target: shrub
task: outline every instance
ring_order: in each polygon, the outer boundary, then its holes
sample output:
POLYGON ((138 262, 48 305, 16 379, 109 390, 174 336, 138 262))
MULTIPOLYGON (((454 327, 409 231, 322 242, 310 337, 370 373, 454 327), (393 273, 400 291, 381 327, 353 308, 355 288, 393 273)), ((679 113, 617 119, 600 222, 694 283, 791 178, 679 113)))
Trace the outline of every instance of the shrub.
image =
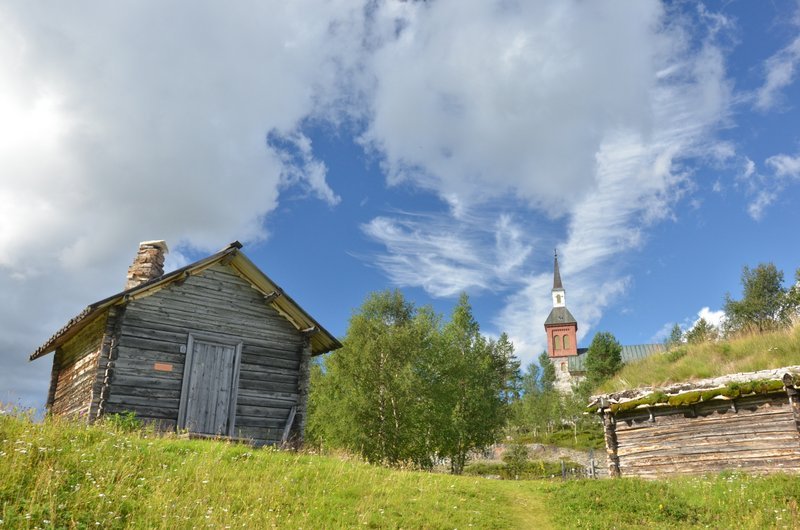
POLYGON ((131 411, 126 411, 122 413, 111 414, 104 417, 103 421, 104 423, 121 432, 129 433, 141 430, 144 425, 141 419, 137 418, 135 412, 131 411))

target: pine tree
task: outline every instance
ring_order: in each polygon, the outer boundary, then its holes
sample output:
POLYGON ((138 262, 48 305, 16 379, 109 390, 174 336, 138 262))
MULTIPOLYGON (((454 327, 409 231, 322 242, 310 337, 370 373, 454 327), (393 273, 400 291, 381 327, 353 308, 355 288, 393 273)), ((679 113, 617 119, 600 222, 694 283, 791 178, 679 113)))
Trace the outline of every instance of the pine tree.
POLYGON ((675 323, 672 328, 670 334, 664 342, 666 348, 671 349, 675 347, 680 345, 683 341, 684 335, 679 324, 675 323))
POLYGON ((587 382, 590 387, 594 388, 604 381, 612 376, 620 370, 622 366, 621 353, 622 347, 611 332, 598 332, 594 337, 587 352, 587 355, 585 363, 587 375, 587 382))
POLYGON ((541 368, 541 380, 540 385, 541 389, 545 391, 553 389, 556 378, 556 368, 554 364, 551 360, 546 351, 543 351, 538 358, 539 365, 541 368))
POLYGON ((696 344, 716 340, 718 337, 718 330, 704 318, 701 317, 686 334, 686 339, 689 344, 696 344))

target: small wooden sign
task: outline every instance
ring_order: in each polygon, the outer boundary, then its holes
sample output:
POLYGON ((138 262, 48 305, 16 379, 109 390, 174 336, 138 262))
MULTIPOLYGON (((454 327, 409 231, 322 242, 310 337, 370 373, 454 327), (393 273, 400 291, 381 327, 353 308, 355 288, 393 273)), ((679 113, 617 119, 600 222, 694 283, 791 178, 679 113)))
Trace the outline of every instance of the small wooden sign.
POLYGON ((169 363, 162 363, 156 362, 154 365, 154 369, 157 371, 172 372, 173 370, 173 365, 169 363))

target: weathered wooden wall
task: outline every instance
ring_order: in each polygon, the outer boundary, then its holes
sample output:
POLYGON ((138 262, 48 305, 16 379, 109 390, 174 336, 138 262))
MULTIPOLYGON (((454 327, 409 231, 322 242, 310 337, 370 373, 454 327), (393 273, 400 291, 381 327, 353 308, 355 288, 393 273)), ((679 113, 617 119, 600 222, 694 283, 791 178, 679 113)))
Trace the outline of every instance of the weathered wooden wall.
POLYGON ((616 414, 612 428, 616 439, 616 455, 618 459, 620 475, 652 478, 665 475, 711 473, 726 470, 741 470, 751 473, 775 472, 779 471, 800 472, 800 437, 786 392, 737 398, 733 400, 712 400, 689 407, 659 407, 616 414))
POLYGON ((141 418, 157 420, 166 428, 175 428, 178 418, 186 348, 189 332, 217 335, 243 342, 234 435, 269 442, 280 441, 290 410, 298 401, 298 379, 303 341, 302 334, 265 301, 263 295, 225 265, 217 264, 203 272, 190 276, 180 285, 175 283, 151 295, 128 302, 120 328, 113 373, 105 411, 111 413, 132 410, 141 418))
POLYGON ((89 409, 92 399, 92 390, 95 379, 97 362, 106 321, 105 316, 100 316, 55 352, 53 374, 48 402, 49 411, 53 414, 88 418, 89 409))

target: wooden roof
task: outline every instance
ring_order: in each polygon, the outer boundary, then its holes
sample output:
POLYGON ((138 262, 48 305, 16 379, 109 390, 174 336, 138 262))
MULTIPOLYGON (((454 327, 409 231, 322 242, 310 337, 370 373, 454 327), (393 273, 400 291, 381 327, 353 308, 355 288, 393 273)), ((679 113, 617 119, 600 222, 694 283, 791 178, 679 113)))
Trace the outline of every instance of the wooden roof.
POLYGON ((613 410, 643 408, 658 406, 677 406, 710 399, 730 399, 738 394, 744 395, 750 391, 760 393, 780 389, 789 380, 793 386, 800 375, 800 365, 751 372, 737 373, 711 378, 668 384, 659 386, 630 389, 591 397, 588 406, 589 410, 597 410, 608 406, 613 410))
POLYGON ((272 306, 298 330, 308 334, 313 354, 320 354, 340 348, 342 344, 304 310, 274 282, 240 251, 242 244, 236 241, 217 253, 157 278, 89 305, 30 355, 30 360, 34 360, 51 352, 61 346, 114 305, 123 305, 129 301, 151 295, 174 282, 199 273, 220 262, 230 266, 255 289, 261 292, 265 298, 265 302, 272 306))

